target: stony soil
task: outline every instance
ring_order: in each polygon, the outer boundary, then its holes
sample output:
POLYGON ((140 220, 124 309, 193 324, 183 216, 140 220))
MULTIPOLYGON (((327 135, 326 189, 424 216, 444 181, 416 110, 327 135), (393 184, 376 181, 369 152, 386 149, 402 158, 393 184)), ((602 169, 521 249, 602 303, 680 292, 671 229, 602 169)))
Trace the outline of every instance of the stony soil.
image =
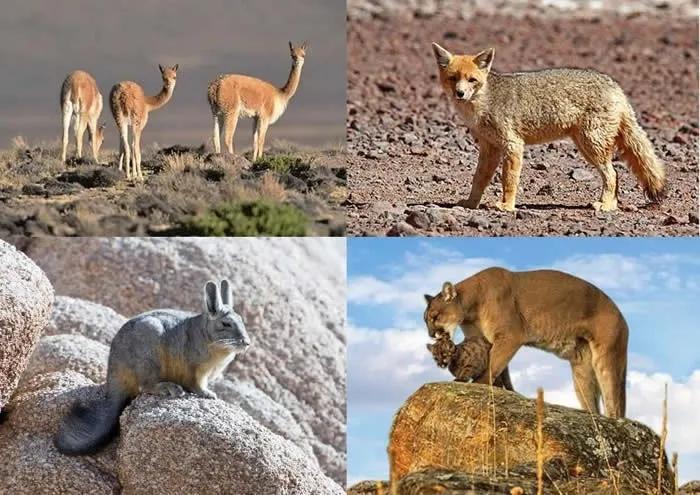
POLYGON ((348 226, 350 235, 499 235, 664 236, 698 235, 698 19, 680 15, 677 10, 662 15, 646 12, 631 14, 585 12, 508 16, 490 12, 443 16, 444 9, 380 9, 380 3, 356 1, 350 12, 348 32, 348 169, 349 173, 348 226), (515 213, 500 212, 493 207, 501 188, 499 173, 486 191, 480 210, 467 210, 455 204, 468 196, 478 154, 471 135, 450 107, 439 86, 430 41, 437 41, 456 52, 474 52, 492 45, 496 50, 494 70, 510 71, 559 66, 593 67, 614 77, 627 93, 661 160, 665 163, 668 179, 667 198, 658 206, 649 206, 626 164, 616 159, 615 166, 619 175, 619 212, 598 214, 589 206, 600 194, 601 181, 596 171, 584 161, 570 141, 527 147, 515 213))
POLYGON ((182 221, 205 212, 223 202, 264 200, 290 204, 305 213, 308 219, 307 235, 336 236, 345 234, 345 213, 342 203, 346 197, 345 156, 338 150, 315 150, 290 147, 271 149, 265 157, 273 158, 281 156, 295 165, 286 170, 269 170, 266 165, 253 164, 245 157, 218 156, 208 153, 205 147, 194 148, 179 146, 144 152, 144 182, 129 181, 118 169, 115 152, 103 152, 105 163, 97 164, 90 158, 70 158, 66 166, 59 161, 57 147, 35 146, 22 149, 0 151, 0 237, 8 239, 20 236, 125 236, 166 235, 182 221))

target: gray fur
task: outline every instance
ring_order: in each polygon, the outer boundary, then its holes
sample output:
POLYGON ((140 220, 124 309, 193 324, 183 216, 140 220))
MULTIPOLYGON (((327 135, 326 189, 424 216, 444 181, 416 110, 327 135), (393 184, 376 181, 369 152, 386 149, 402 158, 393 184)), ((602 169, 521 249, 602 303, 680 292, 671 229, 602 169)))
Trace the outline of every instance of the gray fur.
POLYGON ((204 289, 203 313, 194 313, 168 309, 155 310, 140 314, 126 322, 114 337, 110 349, 105 398, 88 405, 76 405, 63 422, 55 439, 56 447, 65 454, 76 455, 93 452, 106 443, 115 434, 120 413, 132 398, 140 392, 157 390, 161 382, 173 382, 189 392, 208 398, 217 398, 208 387, 208 382, 218 377, 237 354, 245 351, 251 343, 241 316, 235 312, 231 304, 233 300, 230 282, 222 280, 221 289, 213 282, 207 282, 204 289))

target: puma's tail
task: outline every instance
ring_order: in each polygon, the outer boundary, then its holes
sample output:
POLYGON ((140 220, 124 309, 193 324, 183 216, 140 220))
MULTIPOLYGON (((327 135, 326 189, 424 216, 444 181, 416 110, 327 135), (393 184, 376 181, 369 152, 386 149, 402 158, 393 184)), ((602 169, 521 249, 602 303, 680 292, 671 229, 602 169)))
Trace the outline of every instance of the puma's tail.
POLYGON ((93 453, 97 451, 111 440, 117 433, 120 414, 128 402, 128 397, 109 395, 105 398, 99 399, 89 404, 75 404, 71 410, 64 419, 54 439, 54 444, 60 452, 69 455, 81 455, 93 453))
POLYGON ((652 145, 643 129, 638 124, 631 107, 622 117, 617 138, 617 144, 623 158, 642 186, 647 197, 653 202, 658 202, 663 198, 665 187, 665 172, 663 164, 657 159, 652 145))

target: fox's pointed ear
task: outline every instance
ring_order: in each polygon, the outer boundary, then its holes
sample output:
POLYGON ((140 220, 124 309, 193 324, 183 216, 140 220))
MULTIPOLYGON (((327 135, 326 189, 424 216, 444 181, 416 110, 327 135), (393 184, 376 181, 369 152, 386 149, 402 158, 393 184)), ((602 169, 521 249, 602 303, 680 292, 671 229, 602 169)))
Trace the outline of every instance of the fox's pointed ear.
POLYGON ((494 57, 496 51, 492 48, 487 49, 489 50, 485 50, 476 55, 473 60, 476 65, 482 70, 489 73, 494 57))
POLYGON ((293 45, 291 41, 289 41, 289 47, 291 53, 292 51, 293 53, 294 49, 293 45))
POLYGON ((430 304, 434 297, 428 294, 424 294, 424 298, 427 304, 430 304))
POLYGON ((435 57, 437 62, 439 66, 444 68, 448 66, 453 56, 450 52, 442 47, 438 44, 433 42, 432 45, 435 57))
POLYGON ((176 64, 173 68, 175 72, 177 72, 179 68, 179 64, 176 64))
POLYGON ((158 66, 161 73, 161 74, 164 73, 164 69, 162 65, 160 63, 158 66))

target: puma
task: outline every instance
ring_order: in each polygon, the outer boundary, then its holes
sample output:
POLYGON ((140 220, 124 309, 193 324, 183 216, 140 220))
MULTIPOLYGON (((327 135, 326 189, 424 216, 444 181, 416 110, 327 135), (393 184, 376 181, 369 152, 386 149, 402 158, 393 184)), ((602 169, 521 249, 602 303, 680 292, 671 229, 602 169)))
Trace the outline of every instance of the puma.
POLYGON ((601 394, 607 417, 620 418, 625 416, 628 327, 619 309, 607 295, 595 286, 577 277, 554 270, 542 270, 515 272, 493 266, 455 284, 445 282, 440 293, 435 296, 425 295, 427 306, 424 317, 431 339, 446 333, 452 338, 457 328, 461 328, 466 338, 481 334, 492 344, 489 356, 490 373, 486 372, 476 379, 476 383, 489 383, 489 376, 497 377, 506 369, 509 362, 520 347, 529 346, 548 351, 570 362, 577 397, 583 409, 598 413, 601 394))

